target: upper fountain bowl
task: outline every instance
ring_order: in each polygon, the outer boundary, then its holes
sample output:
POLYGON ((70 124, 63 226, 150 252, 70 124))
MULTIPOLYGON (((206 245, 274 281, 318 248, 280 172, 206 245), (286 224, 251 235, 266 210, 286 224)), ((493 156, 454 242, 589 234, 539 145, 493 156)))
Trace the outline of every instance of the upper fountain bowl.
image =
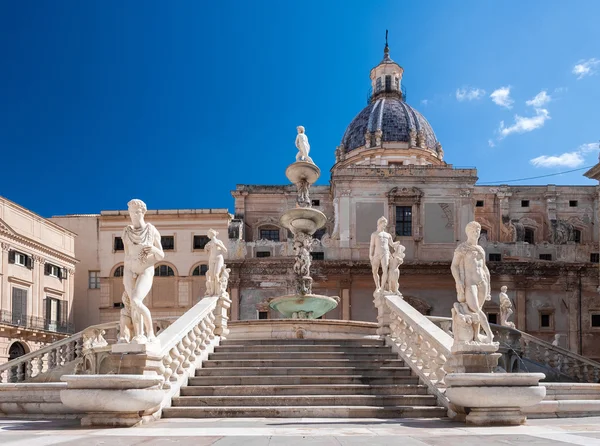
POLYGON ((320 170, 314 163, 303 161, 297 161, 287 167, 286 172, 286 176, 292 184, 296 184, 304 180, 311 184, 315 183, 320 176, 320 170))
POLYGON ((327 220, 326 216, 321 211, 311 208, 294 208, 286 211, 280 218, 280 224, 295 233, 298 231, 312 235, 326 224, 327 220))

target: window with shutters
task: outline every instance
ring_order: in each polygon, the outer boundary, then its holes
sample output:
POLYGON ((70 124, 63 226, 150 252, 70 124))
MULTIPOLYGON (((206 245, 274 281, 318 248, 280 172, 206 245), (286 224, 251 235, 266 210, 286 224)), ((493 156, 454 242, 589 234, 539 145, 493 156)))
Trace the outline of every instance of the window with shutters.
POLYGON ((124 251, 124 246, 123 241, 121 237, 114 237, 113 249, 115 252, 118 251, 124 251))
POLYGON ((51 264, 46 264, 46 274, 53 277, 60 277, 60 269, 58 266, 51 264))
POLYGON ((28 290, 20 288, 14 287, 12 289, 12 323, 21 326, 25 326, 27 321, 27 300, 28 290))
POLYGON ((164 251, 165 250, 173 250, 175 249, 174 245, 175 243, 174 236, 162 236, 161 239, 161 245, 164 251))
POLYGON ((45 328, 50 331, 55 331, 62 332, 66 331, 67 325, 67 302, 54 298, 47 297, 45 300, 45 312, 44 316, 45 324, 45 328))
POLYGON ((23 253, 17 251, 11 250, 9 253, 9 263, 18 265, 26 267, 32 270, 33 266, 33 258, 23 253))

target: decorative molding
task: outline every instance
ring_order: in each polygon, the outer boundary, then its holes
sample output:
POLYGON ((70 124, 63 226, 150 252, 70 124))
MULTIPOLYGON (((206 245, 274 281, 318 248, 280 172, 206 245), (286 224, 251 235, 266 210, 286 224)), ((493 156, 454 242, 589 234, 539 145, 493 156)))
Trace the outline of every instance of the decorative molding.
POLYGON ((8 243, 2 242, 1 245, 2 250, 6 252, 10 251, 11 247, 12 246, 8 243))

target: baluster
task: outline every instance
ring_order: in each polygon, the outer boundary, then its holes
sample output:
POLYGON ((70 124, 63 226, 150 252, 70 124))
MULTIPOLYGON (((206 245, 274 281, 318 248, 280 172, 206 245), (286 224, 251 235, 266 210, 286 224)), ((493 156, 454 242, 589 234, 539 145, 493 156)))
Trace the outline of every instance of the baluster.
POLYGON ((9 370, 9 382, 14 383, 18 382, 18 366, 12 366, 9 370))
POLYGON ((197 358, 196 357, 196 342, 197 336, 194 330, 195 327, 188 333, 187 338, 188 344, 187 348, 190 353, 189 354, 189 359, 190 363, 195 364, 197 358))
POLYGON ((170 379, 173 374, 172 363, 172 359, 169 353, 163 357, 163 358, 162 362, 165 370, 163 374, 164 378, 165 378, 163 386, 164 389, 169 389, 171 388, 170 379))
POLYGON ((210 340, 213 340, 215 336, 214 331, 216 327, 214 323, 215 317, 214 312, 213 314, 212 312, 208 314, 207 321, 207 325, 209 329, 208 336, 210 340))
POLYGON ((195 349, 195 355, 198 356, 200 355, 203 349, 204 338, 202 332, 201 325, 196 325, 193 329, 195 336, 196 334, 195 349))
POLYGON ((182 366, 178 372, 179 374, 183 374, 185 370, 186 369, 190 367, 189 356, 189 352, 186 345, 186 337, 185 335, 179 343, 178 342, 178 347, 180 354, 182 358, 182 366))
POLYGON ((415 354, 416 364, 417 368, 421 370, 424 366, 423 361, 422 340, 422 336, 420 334, 416 333, 415 333, 415 354))
POLYGON ((25 381, 33 376, 33 358, 28 360, 27 360, 24 365, 25 369, 25 381))
POLYGON ((423 367, 422 369, 422 373, 429 378, 431 374, 432 359, 431 357, 432 349, 431 345, 426 339, 422 338, 422 342, 421 353, 423 367))
POLYGON ((202 334, 202 342, 201 349, 206 351, 207 347, 207 346, 210 341, 209 335, 210 329, 207 323, 206 319, 202 321, 200 325, 202 334))
POLYGON ((37 365, 36 363, 38 375, 43 373, 44 369, 44 358, 45 354, 44 354, 37 356, 37 365))
POLYGON ((175 346, 175 347, 171 348, 169 352, 170 358, 171 358, 171 362, 170 366, 172 371, 172 373, 170 376, 170 381, 175 382, 173 381, 177 381, 177 371, 181 364, 179 355, 177 351, 177 347, 175 346))
POLYGON ((596 367, 594 367, 593 370, 593 378, 592 383, 598 383, 600 379, 600 369, 596 367))
POLYGON ((444 370, 444 366, 447 360, 444 354, 439 352, 436 357, 435 362, 437 367, 436 370, 436 377, 438 381, 437 384, 438 387, 446 387, 445 381, 446 371, 444 370))
POLYGON ((17 371, 17 382, 24 382, 25 380, 25 363, 23 362, 19 362, 15 367, 17 371))
POLYGON ((552 367, 552 365, 550 359, 550 351, 548 348, 544 348, 543 353, 543 361, 547 366, 552 367))
POLYGON ((590 370, 587 364, 584 364, 583 367, 583 374, 582 372, 584 382, 589 383, 590 381, 590 370))
POLYGON ((76 358, 82 358, 83 356, 82 352, 83 346, 83 340, 84 339, 80 338, 75 341, 75 351, 74 353, 76 358))
POLYGON ((56 367, 56 349, 52 349, 48 352, 47 363, 47 367, 46 371, 50 371, 56 367))

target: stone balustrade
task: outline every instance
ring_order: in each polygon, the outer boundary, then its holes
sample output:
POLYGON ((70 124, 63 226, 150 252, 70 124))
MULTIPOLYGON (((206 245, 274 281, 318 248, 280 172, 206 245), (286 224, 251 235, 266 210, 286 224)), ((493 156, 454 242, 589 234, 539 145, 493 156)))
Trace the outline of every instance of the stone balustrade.
POLYGON ((439 404, 448 407, 449 402, 445 395, 445 379, 446 373, 444 366, 450 354, 453 338, 446 333, 404 300, 400 295, 385 295, 384 300, 386 316, 385 320, 389 322, 389 331, 385 339, 392 344, 392 348, 421 379, 431 393, 437 396, 439 404))

